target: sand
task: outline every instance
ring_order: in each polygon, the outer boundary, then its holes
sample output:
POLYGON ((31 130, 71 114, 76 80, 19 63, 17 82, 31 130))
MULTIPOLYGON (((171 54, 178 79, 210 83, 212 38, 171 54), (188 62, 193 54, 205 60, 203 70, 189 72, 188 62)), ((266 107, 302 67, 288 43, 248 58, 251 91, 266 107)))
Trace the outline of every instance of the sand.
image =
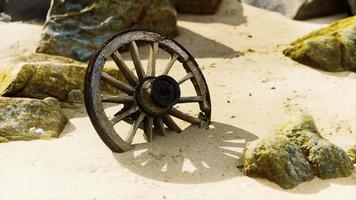
MULTIPOLYGON (((176 39, 192 52, 203 70, 210 89, 213 109, 212 124, 209 130, 201 130, 180 121, 181 126, 188 127, 180 134, 171 133, 166 137, 157 137, 154 142, 136 145, 135 150, 121 154, 112 154, 100 139, 92 126, 83 106, 75 110, 65 109, 65 113, 70 119, 60 138, 47 141, 15 142, 0 144, 0 199, 25 199, 29 200, 52 199, 123 199, 127 200, 146 199, 275 199, 343 199, 356 200, 356 170, 351 177, 326 180, 316 178, 309 182, 304 183, 291 190, 284 190, 268 180, 245 177, 236 166, 241 160, 243 148, 247 142, 269 134, 282 123, 304 110, 314 116, 322 135, 334 143, 345 149, 356 143, 356 73, 326 73, 297 63, 283 56, 282 51, 290 42, 309 32, 345 16, 341 15, 326 18, 301 22, 290 20, 279 14, 262 10, 231 0, 225 0, 221 9, 216 15, 208 16, 180 15, 178 23, 180 34, 176 39)), ((18 23, 0 24, 1 57, 24 54, 34 51, 41 32, 41 26, 18 23)), ((157 63, 166 63, 161 58, 157 63)), ((187 86, 184 91, 191 92, 187 86)))

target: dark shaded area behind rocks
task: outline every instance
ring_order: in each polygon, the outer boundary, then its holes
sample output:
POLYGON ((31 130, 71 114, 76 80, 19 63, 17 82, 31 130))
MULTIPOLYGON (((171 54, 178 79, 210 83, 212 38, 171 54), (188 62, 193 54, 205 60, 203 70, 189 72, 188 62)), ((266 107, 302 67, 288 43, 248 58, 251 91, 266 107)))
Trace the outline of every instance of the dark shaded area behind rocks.
POLYGON ((213 14, 216 12, 220 5, 222 1, 223 0, 170 0, 173 5, 174 5, 176 9, 179 13, 196 14, 213 14))
POLYGON ((348 0, 350 7, 349 11, 350 13, 351 14, 356 15, 356 0, 348 0))
POLYGON ((264 9, 280 13, 288 17, 295 19, 307 19, 315 17, 325 16, 345 12, 348 10, 348 4, 346 0, 303 0, 267 0, 242 0, 242 2, 264 9))
POLYGON ((46 18, 47 13, 50 6, 50 4, 51 0, 0 0, 0 12, 4 12, 10 16, 11 16, 12 21, 27 20, 37 20, 44 21, 46 18))

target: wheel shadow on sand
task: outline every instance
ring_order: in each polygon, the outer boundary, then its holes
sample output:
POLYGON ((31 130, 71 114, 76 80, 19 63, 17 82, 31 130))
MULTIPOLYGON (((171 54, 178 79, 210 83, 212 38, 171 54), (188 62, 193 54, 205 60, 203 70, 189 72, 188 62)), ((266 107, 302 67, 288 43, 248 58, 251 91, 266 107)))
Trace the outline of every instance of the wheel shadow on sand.
POLYGON ((241 160, 243 151, 247 142, 255 140, 259 138, 253 134, 239 128, 230 125, 214 122, 208 130, 200 129, 194 125, 189 127, 179 134, 171 132, 167 137, 163 137, 157 136, 153 142, 140 144, 136 145, 134 150, 120 154, 112 154, 118 163, 131 171, 144 177, 164 182, 181 183, 188 184, 214 182, 232 178, 242 175, 241 171, 236 167, 241 160))

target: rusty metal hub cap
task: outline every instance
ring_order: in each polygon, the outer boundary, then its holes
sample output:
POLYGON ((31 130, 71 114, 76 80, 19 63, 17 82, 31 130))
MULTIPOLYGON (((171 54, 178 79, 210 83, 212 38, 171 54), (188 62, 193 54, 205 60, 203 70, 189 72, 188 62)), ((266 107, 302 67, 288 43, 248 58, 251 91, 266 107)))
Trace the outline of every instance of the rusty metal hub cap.
POLYGON ((178 83, 171 77, 166 75, 162 75, 158 77, 147 77, 141 81, 138 85, 136 89, 135 95, 136 101, 141 110, 150 115, 155 116, 161 116, 165 114, 179 101, 180 97, 180 89, 178 83))

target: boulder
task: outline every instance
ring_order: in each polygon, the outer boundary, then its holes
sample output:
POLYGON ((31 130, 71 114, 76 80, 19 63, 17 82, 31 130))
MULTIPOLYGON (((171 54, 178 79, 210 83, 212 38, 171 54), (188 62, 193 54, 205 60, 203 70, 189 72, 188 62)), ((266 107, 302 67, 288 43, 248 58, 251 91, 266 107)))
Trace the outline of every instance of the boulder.
POLYGON ((341 177, 346 177, 351 175, 353 171, 354 167, 352 161, 348 156, 346 152, 339 147, 335 145, 324 139, 319 139, 317 143, 311 146, 309 151, 308 158, 307 158, 311 165, 316 175, 317 176, 322 179, 327 179, 341 177))
POLYGON ((272 137, 268 137, 257 140, 248 144, 244 152, 244 166, 243 171, 245 175, 256 177, 264 177, 278 184, 283 188, 288 189, 292 188, 298 185, 299 183, 313 179, 314 175, 313 171, 300 148, 295 144, 290 142, 288 138, 284 136, 276 136, 272 137))
POLYGON ((0 97, 0 142, 4 142, 20 140, 49 139, 47 138, 58 137, 65 126, 67 119, 61 109, 57 100, 53 98, 47 98, 43 100, 24 98, 14 98, 0 97))
POLYGON ((346 2, 338 0, 242 0, 242 2, 264 9, 270 10, 271 11, 278 12, 290 18, 297 19, 305 19, 322 16, 335 14, 341 12, 345 11, 346 7, 346 2))
POLYGON ((218 9, 222 1, 223 0, 193 0, 195 1, 189 0, 170 0, 175 7, 176 9, 179 13, 196 14, 214 14, 218 9))
POLYGON ((356 0, 348 0, 351 12, 353 15, 356 15, 356 0))
POLYGON ((302 115, 302 116, 288 122, 280 128, 272 135, 253 142, 247 145, 244 154, 244 173, 249 176, 257 176, 266 178, 277 183, 283 188, 292 188, 301 182, 311 180, 314 175, 320 178, 325 179, 350 176, 353 170, 353 164, 345 151, 323 138, 318 132, 312 117, 308 115, 302 115))
POLYGON ((98 0, 70 1, 52 0, 51 7, 49 11, 42 36, 36 51, 39 53, 43 53, 68 57, 82 61, 87 61, 96 50, 108 39, 113 35, 123 30, 130 28, 147 28, 167 36, 174 36, 177 32, 176 24, 177 22, 175 10, 168 0, 98 0))
POLYGON ((356 15, 336 22, 327 27, 314 31, 292 43, 290 47, 284 50, 284 54, 294 60, 306 65, 328 71, 333 72, 348 71, 352 71, 356 72, 356 15))
POLYGON ((45 20, 46 18, 47 13, 50 6, 50 0, 30 0, 32 1, 26 0, 8 0, 1 2, 0 3, 0 7, 2 3, 4 12, 11 16, 12 21, 23 20, 45 20))
POLYGON ((356 163, 356 145, 354 145, 354 146, 350 148, 347 152, 348 155, 354 164, 356 163))
MULTIPOLYGON (((75 61, 71 59, 57 56, 51 56, 43 54, 34 54, 32 55, 26 56, 4 61, 2 61, 2 65, 7 65, 4 67, 0 67, 0 95, 10 97, 26 97, 39 99, 43 99, 47 97, 54 97, 61 101, 79 101, 72 95, 81 96, 78 92, 78 90, 83 92, 84 86, 84 79, 87 65, 83 63, 75 61)), ((112 66, 104 67, 104 71, 116 78, 124 81, 124 79, 117 67, 112 66)), ((101 88, 104 93, 111 94, 119 94, 120 92, 116 89, 104 83, 101 88)), ((79 99, 83 99, 80 96, 79 99)))
POLYGON ((310 164, 313 169, 316 176, 323 179, 333 178, 340 177, 345 177, 351 175, 353 169, 353 165, 346 152, 339 147, 331 143, 322 137, 319 133, 313 119, 310 115, 303 115, 288 122, 277 130, 275 134, 279 135, 283 135, 289 138, 289 140, 298 146, 303 152, 310 164))

